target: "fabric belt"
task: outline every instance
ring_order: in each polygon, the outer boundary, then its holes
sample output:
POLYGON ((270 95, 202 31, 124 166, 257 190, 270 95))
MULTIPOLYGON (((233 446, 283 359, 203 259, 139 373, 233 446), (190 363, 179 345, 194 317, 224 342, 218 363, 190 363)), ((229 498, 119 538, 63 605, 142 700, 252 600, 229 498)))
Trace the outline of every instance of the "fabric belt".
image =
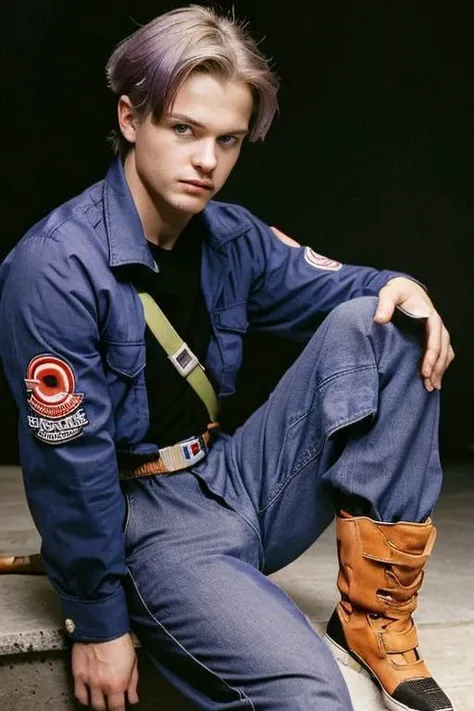
POLYGON ((186 379, 206 407, 212 422, 217 420, 219 409, 219 402, 213 387, 207 376, 203 367, 196 356, 178 334, 158 305, 148 293, 139 291, 138 295, 142 303, 146 322, 149 328, 168 356, 171 362, 179 374, 186 379))
POLYGON ((175 445, 159 449, 152 457, 137 455, 130 455, 119 461, 119 479, 124 480, 161 474, 166 474, 185 469, 194 465, 200 461, 207 455, 211 437, 210 430, 218 427, 218 423, 212 423, 207 431, 201 435, 183 441, 175 445))

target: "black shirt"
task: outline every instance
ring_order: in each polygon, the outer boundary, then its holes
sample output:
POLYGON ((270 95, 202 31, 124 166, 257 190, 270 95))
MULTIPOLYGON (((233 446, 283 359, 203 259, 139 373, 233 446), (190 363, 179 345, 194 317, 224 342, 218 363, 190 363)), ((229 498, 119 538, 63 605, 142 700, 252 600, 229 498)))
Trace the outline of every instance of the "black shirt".
MULTIPOLYGON (((149 243, 150 248, 160 273, 151 275, 144 286, 157 303, 180 336, 203 364, 210 341, 211 325, 200 284, 202 233, 199 216, 192 218, 171 251, 149 243)), ((204 432, 209 421, 209 416, 205 406, 189 384, 176 370, 162 347, 147 326, 145 336, 147 364, 145 374, 150 416, 149 428, 145 440, 164 447, 204 432)))

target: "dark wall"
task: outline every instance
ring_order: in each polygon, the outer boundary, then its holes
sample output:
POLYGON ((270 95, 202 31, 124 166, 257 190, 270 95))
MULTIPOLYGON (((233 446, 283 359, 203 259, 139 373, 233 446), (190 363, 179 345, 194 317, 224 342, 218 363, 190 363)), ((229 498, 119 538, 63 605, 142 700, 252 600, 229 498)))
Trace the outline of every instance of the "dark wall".
MULTIPOLYGON (((286 4, 260 0, 220 2, 225 10, 235 6, 237 16, 249 20, 262 49, 273 57, 282 80, 281 113, 265 144, 248 146, 237 169, 221 195, 223 199, 240 202, 271 223, 320 252, 344 261, 403 270, 425 282, 452 332, 457 358, 443 388, 444 409, 441 430, 444 453, 466 453, 474 437, 472 406, 474 399, 472 316, 473 271, 471 182, 473 105, 472 58, 474 9, 470 3, 408 3, 392 0, 379 3, 290 2, 286 4)), ((105 138, 114 121, 114 101, 105 88, 103 67, 115 43, 153 16, 183 3, 139 0, 66 3, 62 0, 19 0, 2 12, 2 137, 4 141, 3 215, 0 248, 3 257, 33 222, 104 174, 111 157, 105 138)), ((246 405, 237 401, 236 417, 242 416, 268 388, 295 351, 270 341, 250 340, 242 387, 255 393, 246 405), (271 369, 261 367, 262 357, 274 356, 271 369)), ((2 455, 3 462, 16 460, 14 407, 4 382, 0 383, 3 408, 2 455)))

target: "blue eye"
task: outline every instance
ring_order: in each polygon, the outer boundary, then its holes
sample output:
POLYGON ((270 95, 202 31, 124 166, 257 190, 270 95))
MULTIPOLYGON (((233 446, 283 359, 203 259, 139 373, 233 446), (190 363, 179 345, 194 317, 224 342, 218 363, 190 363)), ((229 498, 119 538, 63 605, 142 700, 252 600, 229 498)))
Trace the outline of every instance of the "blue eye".
POLYGON ((187 132, 192 132, 192 130, 190 126, 186 124, 174 124, 173 129, 177 135, 186 135, 189 133, 187 132))

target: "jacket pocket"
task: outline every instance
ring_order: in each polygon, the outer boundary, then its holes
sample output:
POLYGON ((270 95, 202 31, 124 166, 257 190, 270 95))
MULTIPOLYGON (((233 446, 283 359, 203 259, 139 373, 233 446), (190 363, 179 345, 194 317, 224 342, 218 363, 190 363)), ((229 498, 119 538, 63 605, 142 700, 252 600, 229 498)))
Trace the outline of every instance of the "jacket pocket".
POLYGON ((217 325, 224 330, 235 331, 241 333, 245 333, 248 327, 247 304, 246 302, 240 302, 216 311, 216 317, 217 325))
POLYGON ((221 376, 221 389, 220 394, 225 395, 229 395, 235 392, 235 386, 237 375, 241 365, 243 357, 243 339, 248 327, 247 306, 246 302, 241 302, 215 311, 215 319, 217 330, 217 336, 219 343, 223 364, 221 376))
POLYGON ((105 344, 104 363, 110 398, 114 414, 116 446, 120 448, 127 448, 142 441, 148 428, 149 422, 148 401, 145 378, 146 351, 144 342, 123 343, 107 342, 105 344))
POLYGON ((106 362, 109 368, 116 373, 123 376, 128 379, 135 379, 144 368, 146 360, 145 343, 105 343, 106 353, 106 362))

